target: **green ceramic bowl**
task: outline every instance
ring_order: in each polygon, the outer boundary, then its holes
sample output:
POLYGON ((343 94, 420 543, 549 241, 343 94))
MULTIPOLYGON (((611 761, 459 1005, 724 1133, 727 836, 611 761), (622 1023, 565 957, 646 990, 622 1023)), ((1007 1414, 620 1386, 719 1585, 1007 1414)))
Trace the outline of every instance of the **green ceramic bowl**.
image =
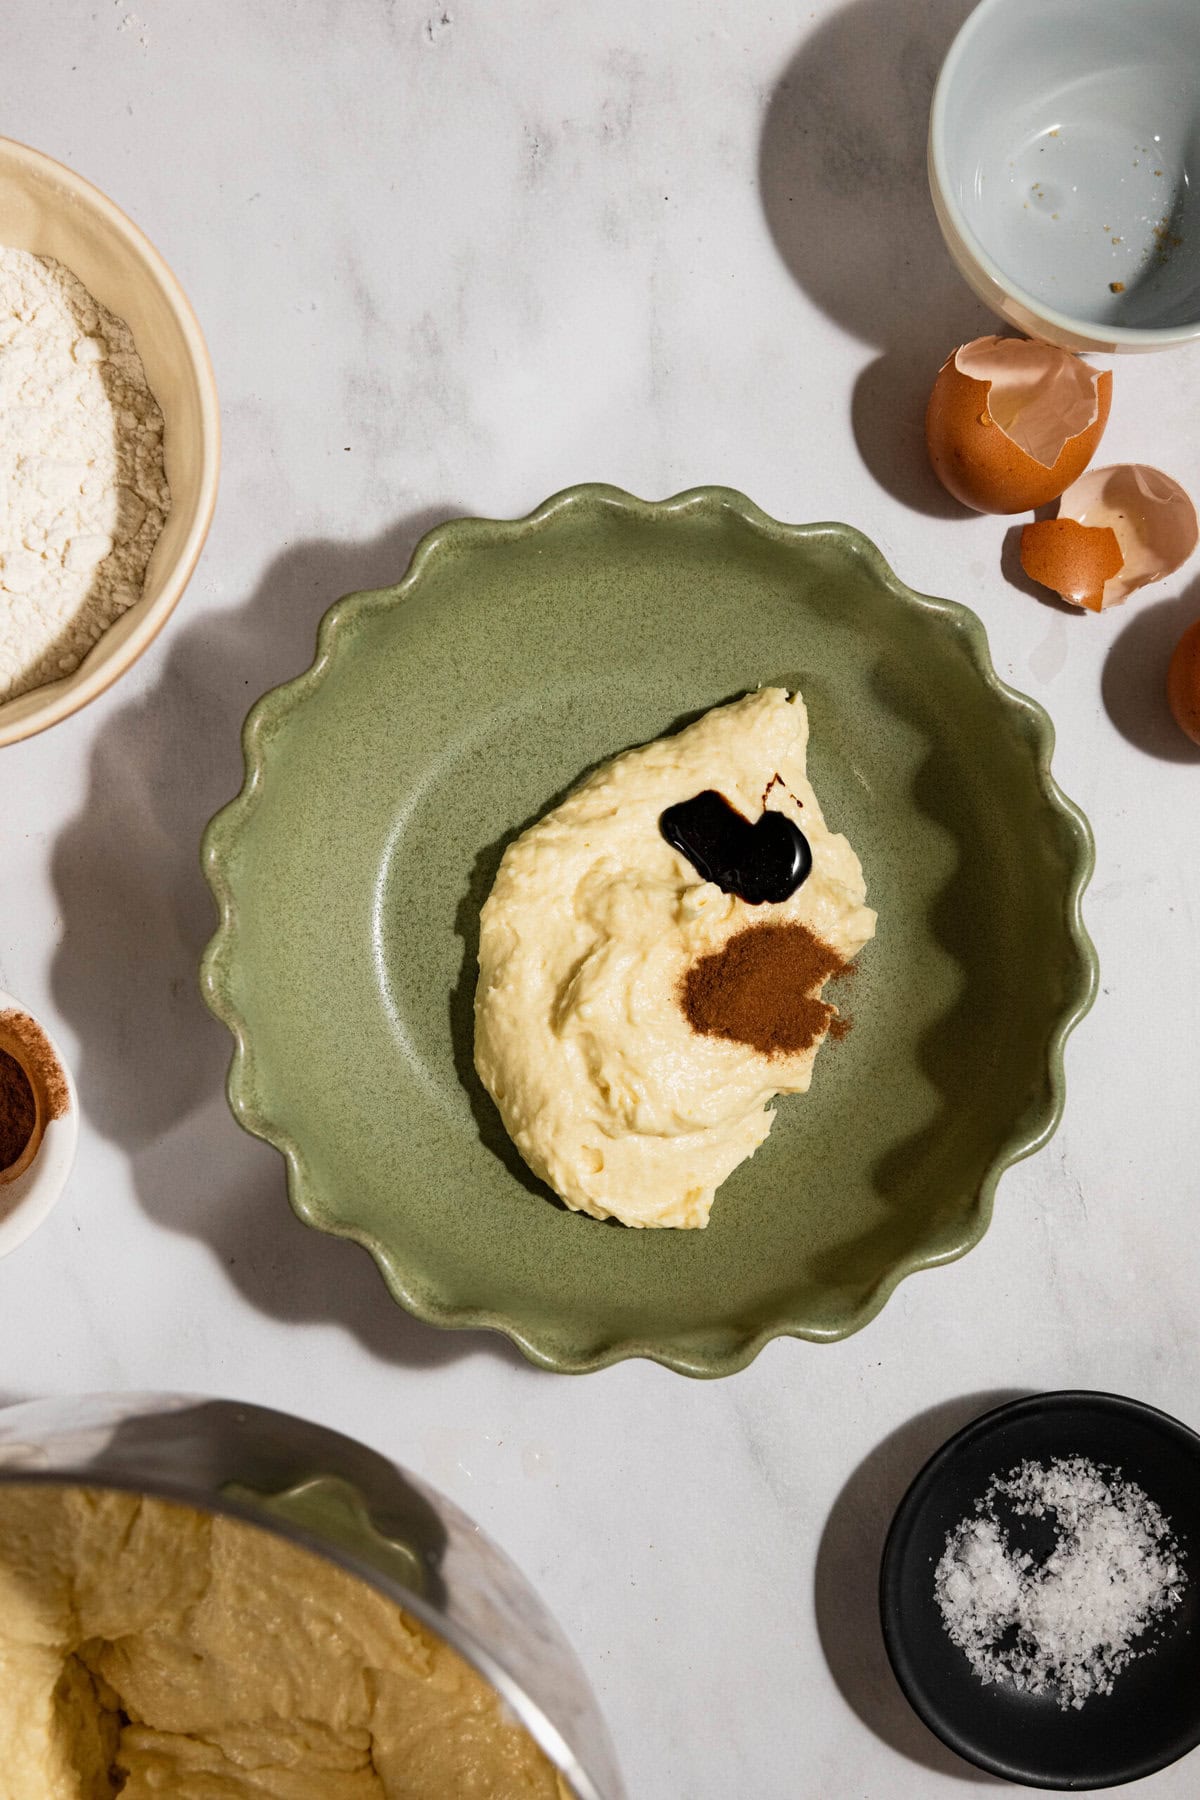
POLYGON ((221 919, 202 966, 205 997, 236 1037, 228 1097, 240 1123, 284 1152, 292 1204, 305 1222, 368 1247, 398 1301, 433 1324, 501 1329, 543 1367, 583 1372, 635 1354, 708 1377, 742 1368, 772 1336, 838 1339, 867 1323, 905 1274, 958 1257, 981 1238, 1002 1169, 1047 1141, 1063 1108, 1062 1042, 1093 998, 1097 966, 1079 911, 1093 856, 1088 825, 1049 775, 1053 730, 1044 711, 995 677, 980 620, 961 606, 908 591, 865 537, 843 524, 781 525, 732 490, 706 487, 654 505, 607 486, 583 486, 556 496, 523 521, 454 520, 426 536, 399 586, 342 599, 323 618, 313 668, 257 702, 245 726, 246 785, 208 827, 202 853, 221 919), (811 716, 810 772, 828 818, 857 848, 880 924, 848 995, 855 1029, 821 1054, 809 1096, 782 1100, 769 1141, 722 1186, 706 1232, 634 1231, 566 1211, 524 1168, 472 1068, 478 914, 505 845, 594 763, 762 682, 802 688, 811 716))

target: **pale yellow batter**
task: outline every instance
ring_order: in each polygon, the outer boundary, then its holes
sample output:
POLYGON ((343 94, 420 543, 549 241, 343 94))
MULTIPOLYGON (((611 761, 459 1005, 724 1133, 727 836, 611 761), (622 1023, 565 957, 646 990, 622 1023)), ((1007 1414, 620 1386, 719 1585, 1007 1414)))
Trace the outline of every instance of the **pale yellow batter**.
POLYGON ((0 1487, 0 1800, 267 1800, 569 1800, 556 1774, 524 1730, 503 1716, 494 1691, 450 1649, 374 1591, 327 1562, 263 1531, 159 1501, 79 1488, 0 1487))
POLYGON ((635 1226, 703 1227, 718 1186, 767 1137, 774 1095, 807 1091, 820 1040, 797 1054, 767 1056, 742 1043, 693 1031, 679 1002, 681 981, 687 968, 751 925, 802 923, 847 961, 875 934, 859 860, 844 837, 829 832, 806 774, 807 714, 800 696, 772 687, 711 711, 685 730, 619 756, 594 773, 506 850, 481 917, 475 1048, 476 1066, 525 1162, 573 1208, 635 1226), (786 902, 754 906, 708 882, 661 835, 662 811, 710 788, 719 792, 751 823, 767 808, 783 811, 800 825, 814 853, 812 873, 786 902))

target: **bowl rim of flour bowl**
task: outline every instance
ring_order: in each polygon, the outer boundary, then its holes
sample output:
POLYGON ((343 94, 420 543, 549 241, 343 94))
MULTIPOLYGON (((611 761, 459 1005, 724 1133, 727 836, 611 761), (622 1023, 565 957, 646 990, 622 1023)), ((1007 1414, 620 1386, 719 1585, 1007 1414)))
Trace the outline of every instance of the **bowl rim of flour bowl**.
POLYGON ((198 320, 176 276, 140 228, 99 189, 64 164, 16 140, 0 137, 0 244, 62 261, 101 304, 128 324, 165 421, 164 452, 173 505, 149 562, 141 597, 111 625, 73 673, 0 703, 0 747, 28 738, 70 716, 105 691, 139 658, 166 624, 197 564, 215 510, 220 462, 219 404, 212 364, 198 320))

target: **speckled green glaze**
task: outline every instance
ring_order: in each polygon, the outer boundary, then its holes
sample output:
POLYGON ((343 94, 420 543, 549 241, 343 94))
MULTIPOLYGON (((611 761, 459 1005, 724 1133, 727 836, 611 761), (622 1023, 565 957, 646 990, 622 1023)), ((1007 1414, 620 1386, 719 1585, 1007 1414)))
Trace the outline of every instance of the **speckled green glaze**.
POLYGON ((964 607, 904 588, 867 538, 843 524, 781 525, 727 488, 698 489, 655 505, 600 485, 562 492, 522 521, 454 520, 427 535, 398 587, 341 599, 322 620, 313 668, 257 702, 244 727, 245 787, 207 828, 202 857, 221 915, 201 971, 206 1000, 237 1040, 227 1091, 237 1119, 286 1155, 291 1203, 307 1223, 364 1244, 400 1303, 436 1325, 501 1329, 542 1367, 580 1372, 641 1355, 697 1377, 731 1373, 778 1334, 830 1341, 864 1326, 906 1274, 961 1256, 986 1230, 1000 1172, 1047 1141, 1062 1113, 1064 1038, 1093 1000, 1097 965, 1080 913, 1094 854, 1087 823, 1050 777, 1053 729, 1045 712, 994 675, 981 622, 964 607), (812 717, 810 771, 828 817, 859 851, 880 927, 842 1001, 856 1023, 847 1039, 823 1050, 809 1096, 781 1101, 768 1143, 722 1187, 706 1232, 633 1231, 565 1211, 523 1168, 472 1068, 478 914, 505 845, 593 764, 763 682, 802 688, 812 717))

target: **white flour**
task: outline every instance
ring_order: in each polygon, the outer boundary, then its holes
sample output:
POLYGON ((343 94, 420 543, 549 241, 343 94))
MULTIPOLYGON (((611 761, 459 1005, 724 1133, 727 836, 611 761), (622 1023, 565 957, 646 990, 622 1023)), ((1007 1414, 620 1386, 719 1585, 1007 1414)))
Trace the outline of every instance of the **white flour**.
POLYGON ((99 304, 62 263, 0 246, 0 701, 72 672, 109 625, 140 597, 145 570, 171 504, 163 457, 163 420, 127 326, 99 304))

